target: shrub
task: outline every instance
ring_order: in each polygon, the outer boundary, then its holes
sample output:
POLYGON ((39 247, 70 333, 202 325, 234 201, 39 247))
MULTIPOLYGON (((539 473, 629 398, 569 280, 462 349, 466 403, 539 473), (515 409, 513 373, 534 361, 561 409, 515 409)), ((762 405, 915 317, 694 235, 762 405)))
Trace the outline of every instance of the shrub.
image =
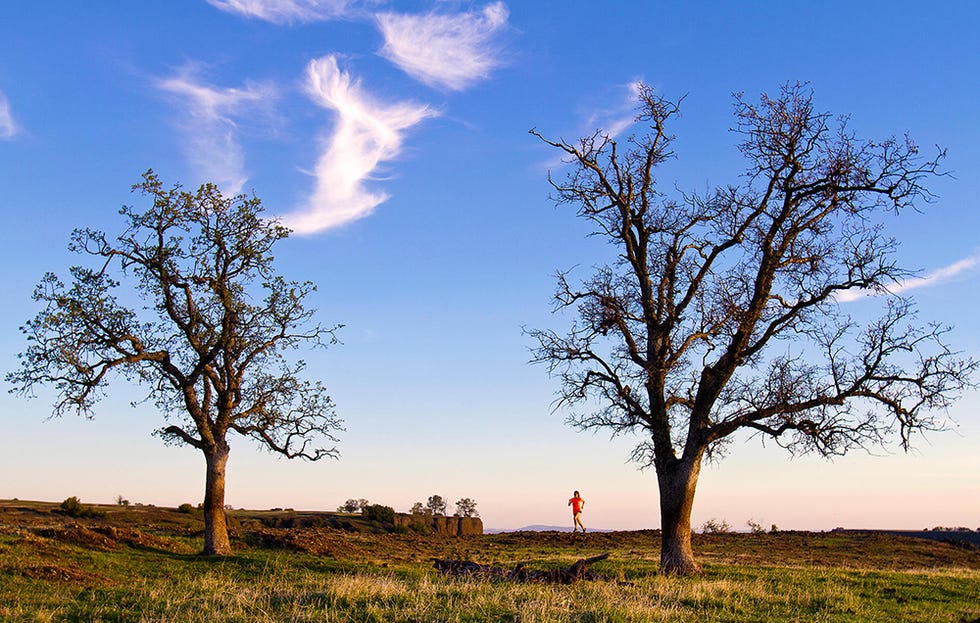
POLYGON ((127 507, 130 505, 130 501, 126 499, 121 495, 118 495, 116 501, 117 505, 127 507))
POLYGON ((59 507, 67 514, 76 518, 83 511, 83 507, 80 502, 79 498, 75 496, 71 496, 63 501, 59 507))
POLYGON ((104 517, 105 513, 94 509, 90 506, 83 506, 77 496, 71 496, 63 501, 60 506, 63 512, 71 517, 84 518, 91 518, 104 517))
POLYGON ((369 506, 369 501, 366 499, 360 498, 362 499, 348 499, 345 503, 338 507, 337 512, 346 513, 350 513, 363 512, 365 507, 369 506))
POLYGON ((178 511, 185 514, 190 514, 194 513, 195 509, 193 505, 189 503, 183 503, 178 506, 178 511))
POLYGON ((365 506, 361 511, 363 516, 370 521, 376 521, 381 523, 394 524, 395 512, 392 507, 378 504, 371 504, 365 506))
POLYGON ((766 531, 764 527, 753 519, 750 519, 746 522, 752 534, 764 534, 766 531))
POLYGON ((726 520, 720 520, 713 518, 705 522, 701 527, 702 534, 718 534, 727 533, 730 531, 730 527, 726 520))

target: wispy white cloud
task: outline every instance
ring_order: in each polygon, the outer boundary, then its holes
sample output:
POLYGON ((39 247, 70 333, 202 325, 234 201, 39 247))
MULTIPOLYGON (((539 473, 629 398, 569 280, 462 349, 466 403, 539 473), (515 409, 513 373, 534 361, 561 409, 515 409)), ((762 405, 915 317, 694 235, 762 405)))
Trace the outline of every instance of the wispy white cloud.
POLYGON ((494 36, 506 26, 509 14, 504 2, 495 2, 484 7, 481 11, 455 14, 436 14, 414 15, 382 12, 375 17, 386 42, 379 53, 414 78, 430 86, 461 90, 488 76, 491 71, 502 64, 499 49, 494 43, 494 36))
POLYGON ((175 77, 158 81, 159 88, 177 97, 183 112, 183 117, 178 124, 185 140, 185 149, 191 162, 198 170, 202 179, 216 183, 225 195, 232 195, 240 193, 247 179, 244 154, 238 139, 238 128, 236 119, 247 112, 266 109, 276 97, 276 89, 270 85, 247 83, 244 88, 218 88, 201 82, 197 76, 198 67, 191 64, 181 69, 175 77))
MULTIPOLYGON (((922 277, 908 279, 893 285, 887 288, 888 292, 895 294, 915 289, 934 286, 946 281, 962 273, 977 267, 980 262, 980 254, 976 254, 944 267, 938 269, 922 277)), ((853 290, 840 293, 836 297, 837 302, 849 302, 876 295, 874 291, 862 290, 853 290)))
POLYGON ((230 13, 235 13, 250 18, 260 19, 278 24, 327 20, 342 17, 349 13, 355 3, 348 0, 207 0, 212 6, 230 13))
POLYGON ((611 138, 616 138, 629 128, 633 126, 636 120, 639 103, 639 98, 642 81, 638 79, 618 88, 627 91, 620 101, 616 101, 610 106, 601 108, 590 113, 585 123, 587 133, 597 129, 611 138))
POLYGON ((335 56, 330 55, 312 61, 308 64, 306 89, 311 98, 320 105, 337 113, 332 132, 324 139, 324 149, 315 167, 315 189, 305 205, 295 212, 282 217, 284 223, 299 234, 310 234, 357 220, 371 213, 375 207, 387 199, 388 195, 382 191, 372 191, 365 186, 381 163, 395 158, 401 151, 405 131, 425 119, 439 114, 427 106, 411 102, 379 103, 363 91, 359 81, 340 69, 335 56))
MULTIPOLYGON (((638 97, 643 83, 641 79, 636 79, 628 83, 617 85, 612 95, 602 94, 602 98, 612 100, 608 104, 601 106, 595 106, 588 112, 581 115, 583 120, 575 131, 576 136, 590 136, 597 131, 602 135, 616 139, 635 124, 639 105, 638 97)), ((567 165, 571 162, 567 154, 557 153, 540 164, 540 168, 544 170, 558 169, 567 165)), ((594 102, 597 97, 593 96, 590 100, 594 102)))
POLYGON ((19 133, 19 129, 13 118, 8 101, 3 92, 0 92, 0 139, 10 139, 19 133))

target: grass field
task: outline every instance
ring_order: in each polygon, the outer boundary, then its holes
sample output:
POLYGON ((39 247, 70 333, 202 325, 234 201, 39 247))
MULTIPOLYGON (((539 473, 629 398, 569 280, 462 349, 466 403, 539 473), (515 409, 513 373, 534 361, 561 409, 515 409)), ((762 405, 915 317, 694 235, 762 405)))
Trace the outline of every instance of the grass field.
POLYGON ((706 573, 694 579, 658 576, 659 536, 653 531, 602 534, 516 533, 461 537, 424 536, 330 529, 265 529, 250 523, 248 513, 234 512, 236 556, 226 559, 200 558, 199 519, 167 509, 107 509, 105 518, 74 519, 52 512, 56 505, 0 501, 0 621, 231 621, 252 622, 430 621, 587 622, 610 621, 828 621, 913 621, 974 622, 980 620, 980 551, 937 542, 874 534, 809 533, 698 535, 694 543, 706 573), (578 559, 606 552, 612 555, 592 568, 606 579, 556 585, 463 579, 443 576, 432 567, 432 558, 457 558, 510 567, 522 561, 542 569, 568 565, 578 559))

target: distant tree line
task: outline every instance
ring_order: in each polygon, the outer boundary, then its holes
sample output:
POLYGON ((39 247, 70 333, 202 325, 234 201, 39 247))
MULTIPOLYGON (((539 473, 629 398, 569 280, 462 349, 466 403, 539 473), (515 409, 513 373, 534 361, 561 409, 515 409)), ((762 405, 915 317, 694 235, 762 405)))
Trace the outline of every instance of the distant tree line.
MULTIPOLYGON (((411 509, 410 513, 414 515, 431 516, 447 516, 447 502, 439 495, 431 495, 424 506, 421 502, 416 502, 411 509)), ((476 509, 477 504, 475 500, 467 497, 459 500, 455 503, 455 511, 452 516, 463 517, 480 517, 479 513, 476 509)))

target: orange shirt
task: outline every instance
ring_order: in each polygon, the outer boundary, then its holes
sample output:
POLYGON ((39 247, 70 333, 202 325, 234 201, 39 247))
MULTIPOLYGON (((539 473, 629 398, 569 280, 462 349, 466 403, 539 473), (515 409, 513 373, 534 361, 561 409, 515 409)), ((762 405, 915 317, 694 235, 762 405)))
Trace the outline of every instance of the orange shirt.
POLYGON ((571 498, 568 502, 572 507, 573 514, 577 514, 581 512, 584 504, 584 499, 578 496, 571 498))

